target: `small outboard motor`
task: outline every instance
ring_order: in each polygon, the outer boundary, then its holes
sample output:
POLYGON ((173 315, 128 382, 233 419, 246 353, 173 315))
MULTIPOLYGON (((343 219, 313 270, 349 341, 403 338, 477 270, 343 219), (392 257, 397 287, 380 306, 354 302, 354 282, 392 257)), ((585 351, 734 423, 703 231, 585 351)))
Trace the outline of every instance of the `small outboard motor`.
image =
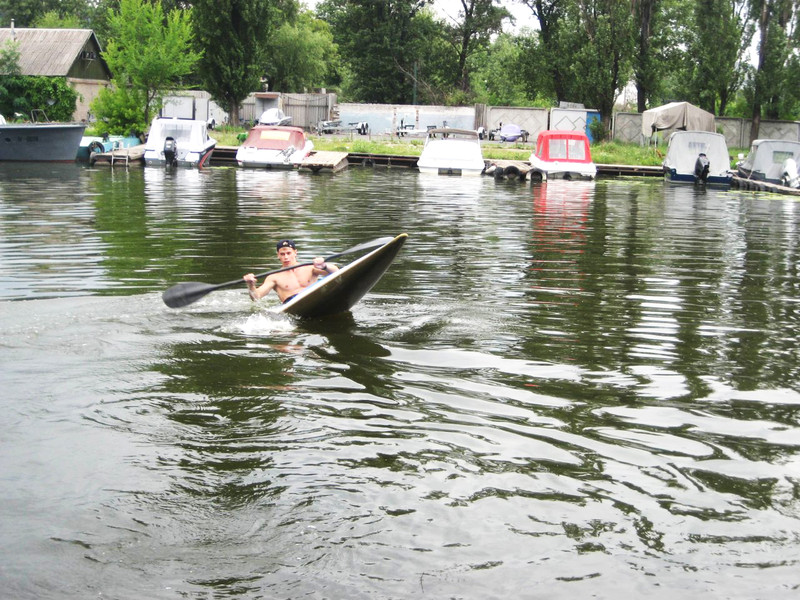
POLYGON ((789 158, 782 164, 781 185, 794 188, 800 187, 800 176, 798 172, 796 161, 792 158, 789 158))
POLYGON ((174 166, 177 162, 177 145, 175 140, 171 137, 167 137, 165 141, 164 148, 163 150, 166 164, 174 166))
POLYGON ((695 182, 705 184, 707 181, 709 175, 710 163, 705 153, 700 153, 696 161, 694 170, 695 182))

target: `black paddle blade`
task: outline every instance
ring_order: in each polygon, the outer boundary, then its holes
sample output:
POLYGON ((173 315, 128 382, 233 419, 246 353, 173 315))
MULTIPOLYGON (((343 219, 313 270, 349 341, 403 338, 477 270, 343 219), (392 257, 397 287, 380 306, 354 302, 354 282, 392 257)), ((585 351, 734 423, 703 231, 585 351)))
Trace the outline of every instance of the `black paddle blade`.
POLYGON ((177 308, 185 306, 195 302, 212 291, 219 288, 217 285, 213 285, 197 282, 184 282, 173 286, 165 291, 162 295, 162 299, 167 306, 171 308, 177 308))

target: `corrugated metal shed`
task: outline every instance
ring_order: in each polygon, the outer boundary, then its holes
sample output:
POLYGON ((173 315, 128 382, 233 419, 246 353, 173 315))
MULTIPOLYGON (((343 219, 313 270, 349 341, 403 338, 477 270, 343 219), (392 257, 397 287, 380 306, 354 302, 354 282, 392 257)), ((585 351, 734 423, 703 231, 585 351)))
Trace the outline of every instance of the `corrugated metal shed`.
POLYGON ((96 67, 100 63, 104 75, 103 79, 110 79, 110 71, 100 56, 99 42, 91 29, 0 28, 0 45, 4 45, 9 41, 16 41, 19 45, 19 66, 23 75, 64 77, 71 76, 86 76, 87 67, 75 63, 94 63, 95 68, 87 71, 97 72, 96 67))

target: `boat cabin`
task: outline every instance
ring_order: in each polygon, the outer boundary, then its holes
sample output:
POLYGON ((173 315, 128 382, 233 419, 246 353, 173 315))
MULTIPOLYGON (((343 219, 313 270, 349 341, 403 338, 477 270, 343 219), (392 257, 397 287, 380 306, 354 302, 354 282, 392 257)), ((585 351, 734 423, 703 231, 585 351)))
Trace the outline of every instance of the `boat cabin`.
POLYGON ((588 137, 582 131, 547 130, 539 133, 535 152, 535 156, 545 162, 567 162, 591 164, 592 160, 588 137))
POLYGON ((296 127, 254 126, 250 131, 242 146, 248 146, 278 150, 282 151, 290 147, 297 149, 302 149, 306 143, 306 137, 302 128, 296 127))

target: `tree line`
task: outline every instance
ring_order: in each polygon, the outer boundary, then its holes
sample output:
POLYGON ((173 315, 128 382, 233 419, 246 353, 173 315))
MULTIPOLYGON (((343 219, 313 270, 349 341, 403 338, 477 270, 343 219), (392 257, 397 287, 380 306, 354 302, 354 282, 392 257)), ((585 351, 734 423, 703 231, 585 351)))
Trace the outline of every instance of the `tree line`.
POLYGON ((799 0, 506 0, 459 0, 458 15, 442 16, 432 0, 321 0, 313 10, 293 0, 0 0, 0 18, 7 25, 13 17, 17 27, 90 27, 97 34, 114 77, 113 86, 99 99, 96 114, 113 125, 135 119, 146 127, 150 113, 160 108, 160 97, 168 88, 183 87, 206 89, 238 124, 238 104, 253 91, 301 92, 322 88, 338 92, 340 100, 353 102, 456 105, 473 104, 550 107, 562 102, 578 103, 599 111, 607 128, 622 92, 635 89, 638 112, 675 100, 687 100, 717 115, 752 118, 755 137, 761 119, 800 119, 799 0), (513 2, 529 11, 537 27, 515 31, 508 6, 513 2))

